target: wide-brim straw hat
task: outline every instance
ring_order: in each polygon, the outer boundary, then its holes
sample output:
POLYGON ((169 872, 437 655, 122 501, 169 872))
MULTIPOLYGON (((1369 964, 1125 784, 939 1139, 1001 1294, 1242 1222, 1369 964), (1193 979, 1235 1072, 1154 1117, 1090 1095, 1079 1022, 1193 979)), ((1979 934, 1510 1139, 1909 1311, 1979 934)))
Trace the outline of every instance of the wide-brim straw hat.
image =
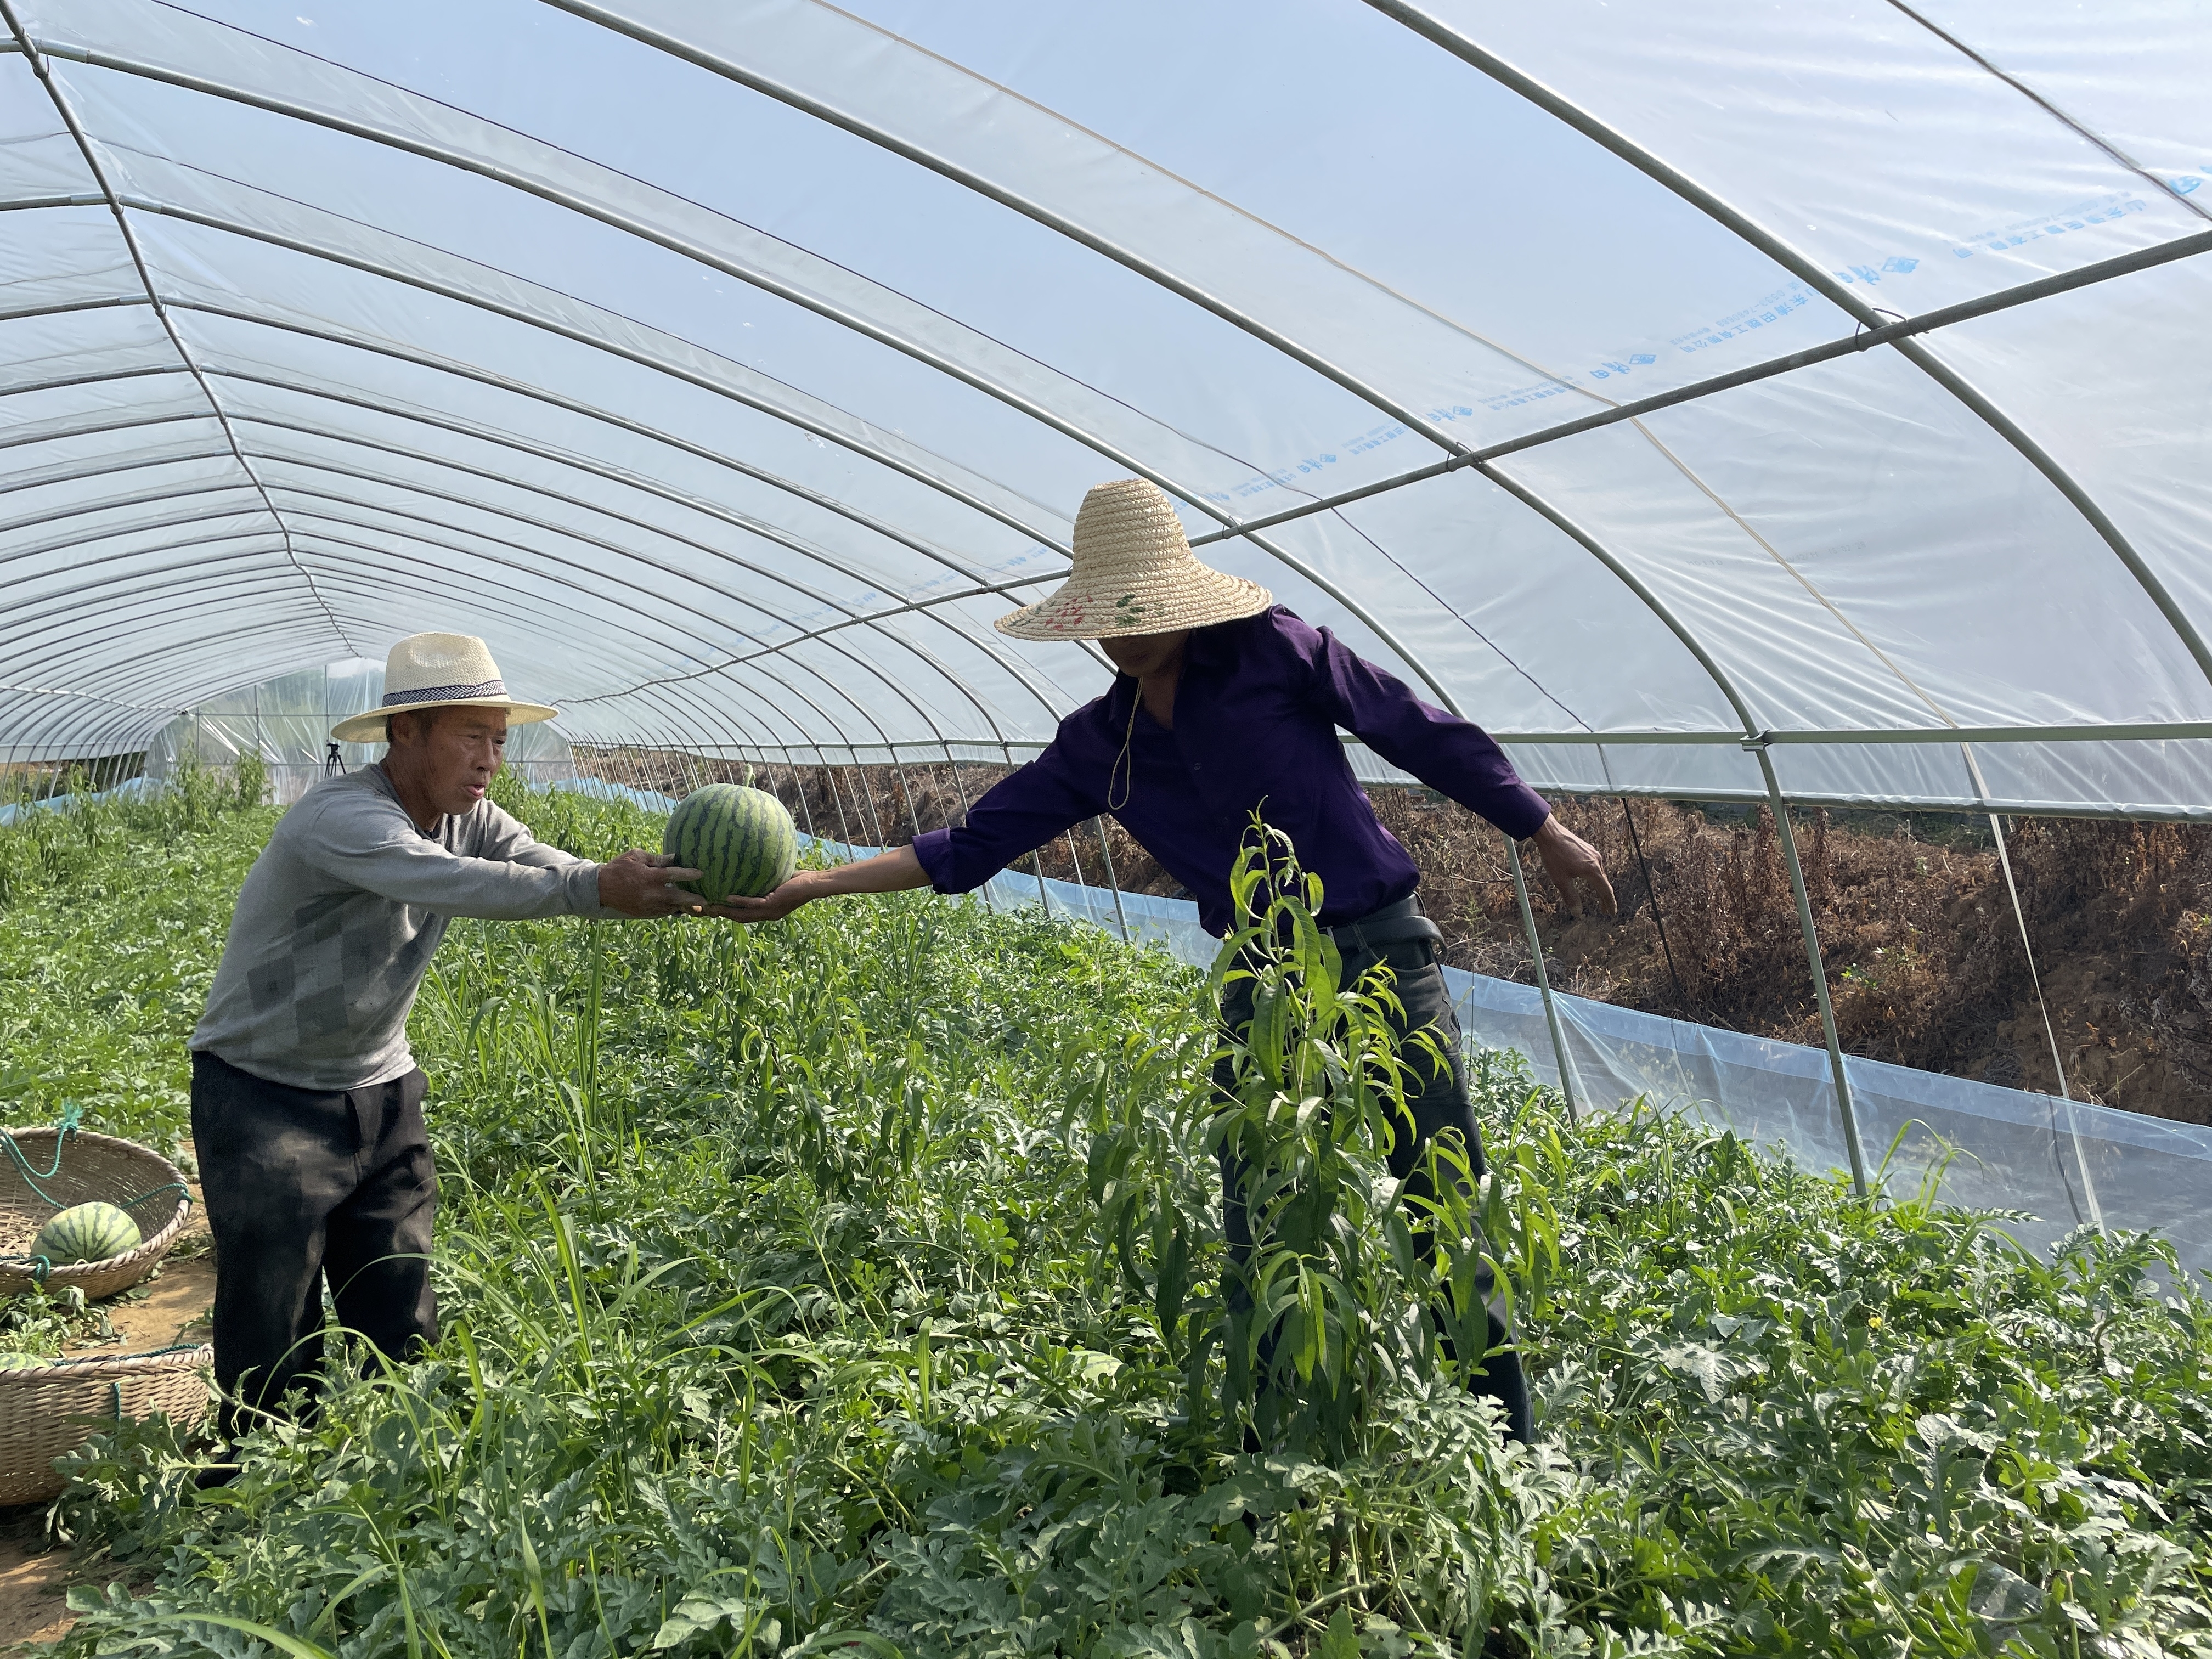
POLYGON ((474 636, 434 632, 414 635, 394 645, 388 655, 381 706, 339 721, 330 732, 335 741, 370 744, 388 742, 388 717, 404 711, 459 705, 498 708, 507 712, 510 726, 557 718, 556 708, 512 698, 484 641, 474 636))
POLYGON ((1127 478, 1098 484, 1088 491, 1074 523, 1072 574, 1048 599, 996 619, 997 630, 1017 638, 1036 641, 1097 639, 1123 635, 1148 635, 1199 628, 1257 615, 1274 602, 1268 590, 1244 579, 1213 569, 1194 556, 1174 505, 1164 491, 1144 479, 1127 478))

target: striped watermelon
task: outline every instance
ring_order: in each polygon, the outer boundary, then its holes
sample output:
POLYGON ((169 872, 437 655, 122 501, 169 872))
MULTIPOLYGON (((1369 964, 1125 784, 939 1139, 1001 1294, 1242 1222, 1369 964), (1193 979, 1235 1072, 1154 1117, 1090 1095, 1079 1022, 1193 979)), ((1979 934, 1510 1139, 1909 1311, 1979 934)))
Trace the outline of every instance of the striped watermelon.
POLYGON ((102 1202, 92 1202, 65 1208, 46 1222, 33 1243, 31 1255, 44 1256, 56 1265, 104 1261, 137 1249, 142 1242, 142 1232, 133 1219, 118 1206, 102 1202))
POLYGON ((715 782, 687 795, 670 817, 664 837, 664 851, 675 856, 681 866, 702 871, 701 880, 690 885, 716 904, 731 896, 756 897, 766 895, 790 877, 796 861, 796 831, 789 812, 774 795, 750 787, 715 782))
POLYGON ((46 1357, 28 1352, 0 1352, 0 1373, 41 1369, 51 1363, 46 1357))

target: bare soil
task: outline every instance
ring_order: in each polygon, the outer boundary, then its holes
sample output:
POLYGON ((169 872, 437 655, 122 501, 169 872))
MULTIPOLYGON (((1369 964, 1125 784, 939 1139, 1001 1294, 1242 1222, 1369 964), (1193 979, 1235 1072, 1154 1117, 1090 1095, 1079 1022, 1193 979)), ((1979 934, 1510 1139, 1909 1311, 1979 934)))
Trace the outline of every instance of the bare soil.
POLYGON ((52 1643, 65 1634, 75 1620, 64 1599, 72 1581, 70 1552, 65 1548, 47 1549, 45 1536, 45 1505, 33 1505, 0 1512, 0 1645, 12 1647, 20 1643, 52 1643))
MULTIPOLYGON (((2165 823, 2051 819, 2008 819, 2004 832, 2052 1031, 2047 1038, 2021 933, 1985 817, 1808 811, 1791 815, 1843 1043, 1850 1052, 1917 1067, 2046 1092, 2054 1087, 2053 1036, 2075 1097, 2177 1121, 2212 1123, 2212 828, 2165 823)), ((1621 903, 1620 920, 1569 916, 1531 863, 1532 900, 1548 974, 1558 988, 1609 1002, 1807 1044, 1821 1042, 1815 999, 1776 827, 1765 809, 1604 799, 1557 800, 1559 817, 1601 850, 1621 903)), ((1425 904, 1447 935, 1449 963, 1528 983, 1535 977, 1501 836, 1426 789, 1370 789, 1377 815, 1421 865, 1425 904)), ((760 769, 753 774, 817 835, 865 844, 900 845, 919 830, 957 822, 1005 768, 932 766, 760 769)), ((742 776, 746 769, 653 751, 579 752, 580 765, 613 779, 679 795, 702 781, 742 776)), ((1108 867, 1098 824, 1083 826, 1015 867, 1101 884, 1108 867)), ((1115 823, 1103 823, 1114 877, 1127 890, 1176 894, 1181 888, 1115 823)))

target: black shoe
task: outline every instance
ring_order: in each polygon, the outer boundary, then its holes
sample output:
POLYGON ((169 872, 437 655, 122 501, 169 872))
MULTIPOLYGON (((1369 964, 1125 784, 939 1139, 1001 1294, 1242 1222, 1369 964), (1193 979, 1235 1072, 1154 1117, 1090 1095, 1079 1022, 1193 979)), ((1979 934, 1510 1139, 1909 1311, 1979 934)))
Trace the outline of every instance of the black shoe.
POLYGON ((217 1463, 198 1469, 193 1479, 193 1486, 202 1491, 218 1489, 228 1486, 235 1480, 242 1471, 237 1463, 217 1463))

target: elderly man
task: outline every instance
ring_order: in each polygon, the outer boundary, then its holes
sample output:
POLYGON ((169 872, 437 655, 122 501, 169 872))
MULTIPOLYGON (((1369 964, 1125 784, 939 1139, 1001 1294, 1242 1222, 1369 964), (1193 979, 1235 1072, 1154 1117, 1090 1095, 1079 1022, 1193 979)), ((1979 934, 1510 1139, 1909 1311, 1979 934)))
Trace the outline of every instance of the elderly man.
MULTIPOLYGON (((1339 727, 1359 736, 1373 751, 1533 846, 1562 894, 1613 910, 1613 896, 1596 854, 1557 820, 1480 728, 1418 700, 1406 685, 1279 606, 1257 585, 1208 568, 1193 556, 1172 502, 1152 484, 1129 478, 1094 487, 1075 520, 1072 574, 1048 599, 999 619, 1001 632, 1030 640, 1096 640, 1121 672, 1109 692, 1068 715, 1043 753, 981 797, 963 828, 922 834, 909 847, 834 869, 802 872, 763 900, 731 899, 728 912, 747 921, 776 918, 818 896, 931 886, 945 894, 970 891, 1009 862, 1102 811, 1109 812, 1197 899, 1203 924, 1224 937, 1235 924, 1228 878, 1255 808, 1292 839, 1303 866, 1325 884, 1320 922, 1332 930, 1350 979, 1380 963, 1393 969, 1407 1031, 1431 1030, 1449 1060, 1408 1102, 1414 1128, 1389 1153, 1393 1174, 1413 1180, 1422 1146, 1447 1128, 1461 1133, 1479 1176, 1482 1152, 1459 1053, 1459 1028, 1436 960, 1442 937, 1419 904, 1419 868, 1376 817, 1342 753, 1339 727)), ((1525 1442, 1533 1431, 1525 1382, 1501 1298, 1486 1285, 1492 1352, 1481 1389, 1499 1399, 1511 1434, 1525 1442)), ((1239 1169, 1224 1155, 1224 1229, 1234 1261, 1250 1245, 1239 1169)), ((1239 979, 1224 992, 1220 1018, 1232 1033, 1252 1019, 1250 982, 1239 979)))
POLYGON ((671 884, 698 874, 637 850, 599 865, 543 845, 485 796, 512 726, 554 718, 556 709, 511 698, 483 642, 471 636, 423 633, 391 650, 382 707, 337 725, 334 740, 390 744, 382 762, 319 783, 283 816, 245 882, 203 1018, 192 1036, 191 1122, 217 1260, 212 1340, 227 1435, 294 1389, 318 1383, 325 1279, 343 1324, 395 1358, 436 1338, 436 1310, 427 1271, 438 1187, 421 1109, 428 1083, 408 1048, 404 1022, 450 918, 653 917, 702 912, 702 901, 671 884))

